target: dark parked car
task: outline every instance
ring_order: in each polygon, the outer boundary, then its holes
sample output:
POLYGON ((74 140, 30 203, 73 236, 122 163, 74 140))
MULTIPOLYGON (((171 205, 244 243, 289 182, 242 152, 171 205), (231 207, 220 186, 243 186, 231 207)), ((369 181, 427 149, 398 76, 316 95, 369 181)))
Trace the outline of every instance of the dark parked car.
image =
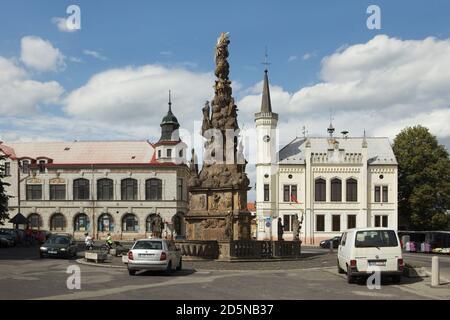
POLYGON ((0 234, 0 247, 10 247, 14 245, 14 242, 7 237, 3 236, 5 235, 0 234))
POLYGON ((330 242, 333 241, 333 248, 338 248, 339 245, 341 240, 341 236, 336 236, 330 239, 324 240, 320 242, 320 247, 325 248, 330 248, 330 242))
POLYGON ((15 246, 17 244, 17 240, 16 233, 11 229, 0 229, 0 237, 7 240, 9 243, 10 241, 11 246, 15 246))
POLYGON ((67 258, 76 256, 77 252, 77 245, 74 239, 71 235, 60 235, 56 234, 51 236, 44 242, 40 248, 40 258, 47 257, 63 257, 67 258))

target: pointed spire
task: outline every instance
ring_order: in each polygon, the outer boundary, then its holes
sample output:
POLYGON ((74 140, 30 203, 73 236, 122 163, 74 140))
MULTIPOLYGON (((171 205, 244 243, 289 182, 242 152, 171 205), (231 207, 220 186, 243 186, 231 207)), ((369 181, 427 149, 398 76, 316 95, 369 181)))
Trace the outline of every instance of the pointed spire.
POLYGON ((169 108, 169 112, 172 113, 171 106, 172 106, 171 97, 171 90, 169 90, 169 98, 168 102, 169 108))
POLYGON ((269 84, 268 75, 268 71, 269 70, 265 69, 262 97, 261 110, 261 112, 266 113, 271 113, 272 111, 271 102, 269 84))
POLYGON ((364 129, 363 139, 362 146, 362 148, 367 148, 368 144, 367 145, 366 132, 364 129))

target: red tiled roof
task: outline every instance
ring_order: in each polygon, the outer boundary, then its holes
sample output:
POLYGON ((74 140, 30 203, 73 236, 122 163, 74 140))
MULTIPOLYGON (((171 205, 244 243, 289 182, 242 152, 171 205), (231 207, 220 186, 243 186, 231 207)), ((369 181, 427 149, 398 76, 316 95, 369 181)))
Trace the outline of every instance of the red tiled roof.
POLYGON ((21 142, 4 144, 0 144, 0 149, 8 156, 15 159, 25 158, 25 157, 33 159, 41 158, 45 157, 53 160, 53 164, 48 165, 77 165, 108 164, 112 165, 125 164, 129 165, 142 164, 159 164, 154 155, 155 150, 152 144, 147 141, 75 141, 71 142, 21 142))

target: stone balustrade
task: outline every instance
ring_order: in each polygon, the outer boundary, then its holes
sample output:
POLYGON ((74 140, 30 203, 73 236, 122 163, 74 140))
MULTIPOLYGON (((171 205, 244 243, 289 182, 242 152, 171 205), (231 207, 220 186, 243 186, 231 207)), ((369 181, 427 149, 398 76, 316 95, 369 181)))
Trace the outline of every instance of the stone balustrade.
POLYGON ((222 241, 209 241, 184 240, 175 242, 177 246, 181 251, 184 260, 208 260, 217 259, 225 261, 242 260, 267 259, 290 259, 300 257, 301 245, 299 241, 266 241, 244 240, 222 241))

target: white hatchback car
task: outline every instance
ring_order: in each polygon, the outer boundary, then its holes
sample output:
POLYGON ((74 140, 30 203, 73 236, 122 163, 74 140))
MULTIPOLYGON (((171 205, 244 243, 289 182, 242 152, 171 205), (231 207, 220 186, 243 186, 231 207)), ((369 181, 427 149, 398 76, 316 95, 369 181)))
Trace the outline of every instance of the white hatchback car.
POLYGON ((342 235, 341 242, 338 248, 337 268, 339 273, 347 273, 347 282, 352 283, 359 276, 367 276, 371 274, 375 271, 379 271, 382 275, 391 276, 394 283, 400 283, 404 264, 400 242, 396 231, 388 228, 377 228, 359 228, 346 230, 342 235))
POLYGON ((153 239, 145 239, 137 240, 129 251, 128 254, 128 271, 130 275, 135 275, 137 271, 144 270, 155 270, 164 271, 168 274, 175 270, 182 270, 182 259, 180 250, 176 248, 175 243, 169 240, 152 238, 153 239))

